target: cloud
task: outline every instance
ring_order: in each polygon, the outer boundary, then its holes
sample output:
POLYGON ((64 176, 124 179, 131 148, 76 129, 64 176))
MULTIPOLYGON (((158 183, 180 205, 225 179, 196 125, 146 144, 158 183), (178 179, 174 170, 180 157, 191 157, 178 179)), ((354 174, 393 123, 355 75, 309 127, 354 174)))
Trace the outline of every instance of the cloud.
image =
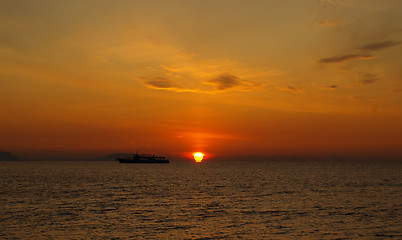
POLYGON ((381 79, 377 76, 377 75, 369 73, 357 72, 355 72, 355 76, 359 84, 363 86, 366 85, 371 84, 376 82, 381 79))
POLYGON ((323 64, 327 64, 340 63, 353 60, 360 59, 364 60, 371 59, 375 58, 376 57, 366 54, 349 54, 345 55, 337 56, 326 58, 320 59, 318 62, 318 63, 323 64))
POLYGON ((363 45, 358 48, 358 49, 363 50, 380 50, 388 48, 395 46, 396 46, 402 43, 401 41, 382 41, 384 42, 379 42, 363 45))
POLYGON ((286 91, 294 93, 299 93, 304 92, 304 89, 302 88, 297 87, 293 86, 278 86, 275 88, 279 89, 277 90, 286 91))
POLYGON ((359 70, 354 70, 351 68, 345 67, 345 68, 338 69, 342 71, 342 72, 349 73, 354 75, 359 85, 364 86, 375 83, 376 82, 382 79, 376 74, 358 71, 359 70))
MULTIPOLYGON (((214 90, 222 92, 231 90, 235 89, 245 91, 254 89, 260 86, 259 84, 244 80, 236 76, 226 73, 220 75, 217 77, 204 82, 202 83, 213 85, 214 90)), ((197 88, 193 89, 187 88, 181 85, 177 82, 171 79, 163 77, 157 77, 153 78, 143 78, 139 80, 147 87, 153 89, 159 89, 177 92, 188 92, 209 93, 213 93, 212 91, 208 91, 197 88)))
POLYGON ((145 86, 149 88, 156 89, 160 89, 173 91, 180 92, 190 92, 195 90, 185 88, 176 82, 170 79, 162 77, 157 77, 155 78, 143 78, 142 81, 145 86))
MULTIPOLYGON (((373 59, 376 57, 369 54, 344 54, 346 55, 335 56, 327 58, 323 58, 318 61, 318 63, 323 64, 332 64, 341 63, 353 60, 364 60, 373 59)), ((356 48, 357 50, 372 51, 376 50, 380 50, 396 46, 402 43, 402 41, 381 41, 383 42, 379 42, 363 45, 361 46, 356 48)))
POLYGON ((336 27, 345 26, 350 24, 351 23, 345 20, 333 20, 325 19, 323 20, 318 20, 314 22, 314 25, 321 27, 336 27))
POLYGON ((327 86, 324 88, 331 89, 335 89, 339 87, 336 85, 329 85, 331 86, 327 86))
POLYGON ((401 93, 402 91, 402 89, 394 89, 393 92, 396 93, 401 93))
POLYGON ((343 0, 321 0, 319 1, 321 4, 336 5, 345 5, 345 1, 343 0))
POLYGON ((213 85, 215 90, 222 91, 230 90, 231 89, 235 88, 239 88, 242 90, 250 90, 255 88, 258 87, 258 84, 249 81, 243 80, 236 76, 226 73, 224 73, 215 78, 209 80, 204 82, 205 84, 209 84, 213 85))
POLYGON ((171 80, 166 78, 159 77, 157 78, 156 78, 145 80, 145 84, 154 88, 160 88, 164 89, 169 88, 180 88, 180 86, 178 84, 171 80))

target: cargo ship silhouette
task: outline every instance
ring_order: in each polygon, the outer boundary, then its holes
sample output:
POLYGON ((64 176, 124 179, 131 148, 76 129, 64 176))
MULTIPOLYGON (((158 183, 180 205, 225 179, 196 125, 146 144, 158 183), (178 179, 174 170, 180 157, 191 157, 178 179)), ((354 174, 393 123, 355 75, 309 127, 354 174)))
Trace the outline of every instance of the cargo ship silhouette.
POLYGON ((126 157, 117 157, 117 160, 121 163, 169 163, 170 161, 165 157, 157 156, 154 154, 140 154, 136 153, 126 157))

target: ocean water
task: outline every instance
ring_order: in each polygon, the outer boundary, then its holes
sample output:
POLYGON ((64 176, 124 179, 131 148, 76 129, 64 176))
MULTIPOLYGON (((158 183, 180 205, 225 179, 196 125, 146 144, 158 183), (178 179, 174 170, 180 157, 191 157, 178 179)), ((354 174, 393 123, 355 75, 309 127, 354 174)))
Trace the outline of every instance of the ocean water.
POLYGON ((0 239, 402 239, 402 199, 401 162, 357 162, 353 163, 319 162, 207 162, 200 164, 188 162, 173 162, 169 164, 120 164, 116 162, 47 162, 0 162, 0 239))

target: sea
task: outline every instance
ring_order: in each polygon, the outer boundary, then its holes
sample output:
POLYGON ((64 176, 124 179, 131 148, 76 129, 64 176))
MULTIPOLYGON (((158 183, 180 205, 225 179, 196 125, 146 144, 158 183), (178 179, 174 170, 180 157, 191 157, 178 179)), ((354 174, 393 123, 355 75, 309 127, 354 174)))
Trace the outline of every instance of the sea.
POLYGON ((402 239, 402 162, 270 161, 245 161, 206 162, 200 163, 173 161, 169 164, 121 164, 116 161, 36 161, 0 162, 0 239, 402 239))

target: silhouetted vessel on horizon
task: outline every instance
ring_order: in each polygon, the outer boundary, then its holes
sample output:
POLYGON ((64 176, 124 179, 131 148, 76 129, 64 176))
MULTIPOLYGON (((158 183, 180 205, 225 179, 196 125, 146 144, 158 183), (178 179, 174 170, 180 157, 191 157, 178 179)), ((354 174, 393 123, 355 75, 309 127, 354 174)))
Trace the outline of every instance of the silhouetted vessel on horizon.
POLYGON ((157 156, 154 154, 140 154, 136 153, 126 157, 117 157, 117 160, 121 163, 169 163, 170 161, 165 157, 157 156))

